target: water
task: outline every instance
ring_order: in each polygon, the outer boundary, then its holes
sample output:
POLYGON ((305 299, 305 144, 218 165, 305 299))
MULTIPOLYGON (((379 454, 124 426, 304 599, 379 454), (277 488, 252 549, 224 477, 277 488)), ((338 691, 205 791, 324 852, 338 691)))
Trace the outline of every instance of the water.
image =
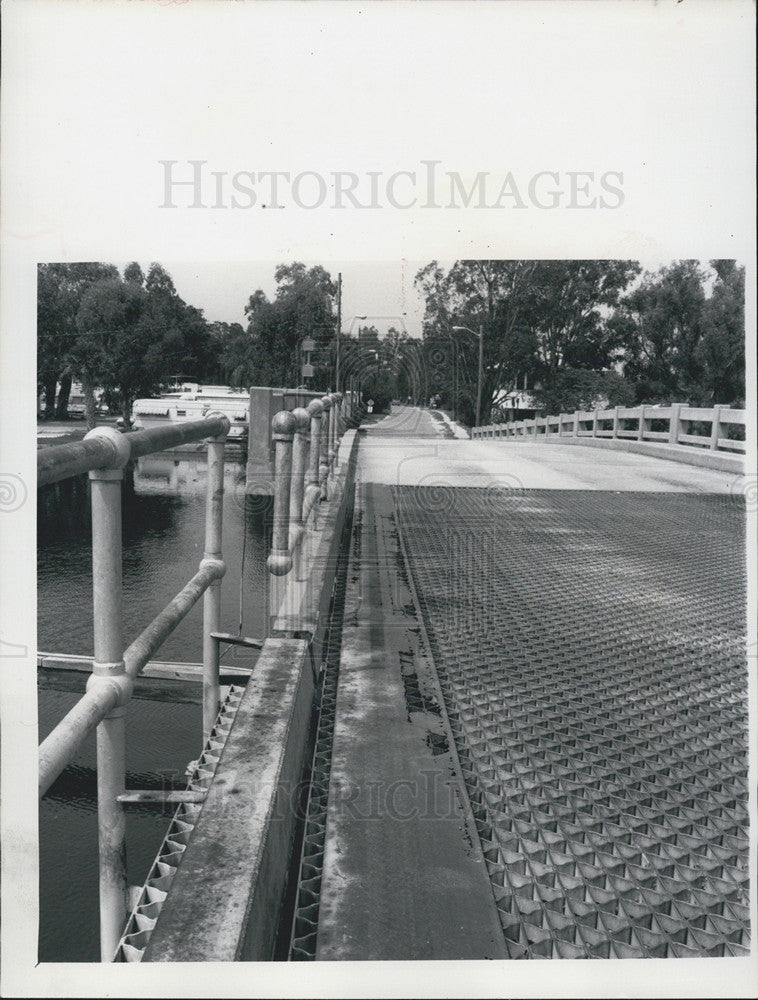
MULTIPOLYGON (((123 540, 124 640, 129 644, 195 573, 203 551, 206 469, 204 452, 172 452, 141 459, 126 478, 123 490, 123 540)), ((95 740, 94 733, 40 804, 40 961, 99 961, 95 740)), ((38 645, 42 651, 93 655, 91 545, 87 478, 82 477, 40 491, 38 522, 38 645)), ((240 580, 243 635, 261 637, 267 633, 265 558, 270 540, 270 501, 244 497, 244 464, 228 455, 225 476, 223 549, 228 568, 222 584, 222 631, 237 633, 240 621, 240 580)), ((202 719, 200 705, 134 698, 127 711, 127 788, 158 788, 168 785, 183 786, 185 765, 200 753, 202 719)), ((127 859, 129 884, 143 884, 168 826, 173 809, 168 806, 127 806, 127 859)), ((201 658, 202 605, 201 601, 154 656, 161 660, 199 662, 201 658)), ((44 738, 80 696, 49 676, 42 678, 39 690, 40 740, 44 738)), ((234 646, 221 657, 224 664, 253 666, 257 652, 234 646)), ((73 682, 82 693, 87 675, 82 674, 73 682)))

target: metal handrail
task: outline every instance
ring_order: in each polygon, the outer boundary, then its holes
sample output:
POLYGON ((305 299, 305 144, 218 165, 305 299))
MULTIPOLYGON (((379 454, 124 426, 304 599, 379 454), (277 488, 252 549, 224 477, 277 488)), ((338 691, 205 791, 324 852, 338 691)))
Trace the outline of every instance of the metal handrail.
POLYGON ((225 437, 231 424, 225 415, 216 413, 198 421, 125 433, 102 427, 97 428, 80 441, 54 446, 40 450, 37 457, 37 487, 57 482, 95 469, 122 468, 129 460, 173 447, 211 437, 225 437), (122 462, 119 457, 127 447, 128 453, 122 462))
POLYGON ((95 428, 80 442, 55 446, 38 452, 38 483, 41 487, 89 471, 92 490, 94 660, 85 694, 40 745, 40 795, 44 794, 66 765, 71 762, 83 740, 97 726, 97 756, 101 961, 113 961, 127 917, 127 895, 125 857, 125 709, 131 697, 134 680, 165 639, 203 595, 203 734, 206 741, 219 709, 220 581, 226 570, 221 551, 222 530, 224 450, 230 423, 225 415, 214 412, 201 421, 122 434, 111 428, 95 428), (208 476, 204 554, 197 573, 127 649, 123 647, 122 614, 121 482, 124 468, 130 460, 181 444, 208 440, 208 476))
MULTIPOLYGON (((85 739, 116 704, 119 698, 118 684, 91 687, 39 746, 39 794, 44 795, 66 766, 71 763, 85 739)), ((225 569, 221 561, 204 560, 205 564, 197 573, 124 652, 125 675, 132 680, 136 679, 156 651, 186 616, 211 584, 224 575, 225 569)))

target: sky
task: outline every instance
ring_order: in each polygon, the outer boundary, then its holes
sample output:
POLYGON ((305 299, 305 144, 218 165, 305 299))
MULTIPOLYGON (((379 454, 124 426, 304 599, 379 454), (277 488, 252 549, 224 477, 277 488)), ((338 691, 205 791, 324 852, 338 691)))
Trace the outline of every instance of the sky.
MULTIPOLYGON (((338 273, 342 273, 342 330, 347 333, 353 324, 353 334, 359 325, 374 325, 382 335, 392 325, 401 330, 404 324, 409 336, 420 337, 424 308, 423 301, 414 287, 414 275, 429 261, 364 261, 338 262, 305 260, 307 267, 321 262, 336 283, 338 273), (366 315, 366 320, 353 320, 356 315, 366 315)), ((244 308, 251 294, 261 288, 271 299, 277 290, 273 272, 280 261, 218 262, 190 263, 161 260, 162 264, 172 277, 178 294, 189 304, 202 309, 207 320, 246 323, 244 308)), ((150 262, 140 261, 146 272, 150 262)))

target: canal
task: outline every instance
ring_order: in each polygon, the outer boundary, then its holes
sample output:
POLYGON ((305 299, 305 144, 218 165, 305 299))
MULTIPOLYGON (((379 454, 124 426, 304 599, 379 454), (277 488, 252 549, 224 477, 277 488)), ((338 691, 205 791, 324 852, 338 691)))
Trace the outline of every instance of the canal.
MULTIPOLYGON (((186 450, 144 457, 126 471, 123 492, 123 543, 124 641, 129 644, 195 573, 203 552, 206 470, 204 450, 186 450)), ((99 961, 97 833, 94 733, 41 802, 39 833, 40 869, 40 962, 99 961)), ((39 490, 38 509, 38 649, 45 652, 93 655, 91 545, 87 476, 39 490)), ((223 548, 228 569, 222 584, 222 631, 257 637, 266 636, 268 616, 265 560, 269 542, 270 500, 246 495, 243 455, 226 455, 223 548)), ((200 754, 202 715, 199 697, 181 701, 134 697, 127 711, 127 788, 184 787, 186 765, 200 754)), ((127 859, 129 884, 143 884, 168 826, 174 807, 154 805, 127 806, 127 859)), ((84 692, 86 674, 71 678, 40 672, 38 691, 40 741, 44 738, 84 692)), ((200 602, 154 657, 162 661, 199 662, 201 658, 202 606, 200 602)), ((225 651, 222 664, 253 666, 257 651, 234 646, 225 651)))

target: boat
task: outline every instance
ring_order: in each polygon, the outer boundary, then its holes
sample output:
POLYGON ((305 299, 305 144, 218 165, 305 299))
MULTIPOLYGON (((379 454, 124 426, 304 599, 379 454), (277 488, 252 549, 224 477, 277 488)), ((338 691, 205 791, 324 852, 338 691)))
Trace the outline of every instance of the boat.
POLYGON ((137 399, 132 406, 132 424, 135 431, 172 423, 199 420, 212 411, 221 412, 229 418, 230 424, 228 440, 240 443, 246 439, 248 431, 250 396, 247 390, 215 385, 202 385, 195 383, 184 383, 175 391, 167 392, 157 397, 137 399))

